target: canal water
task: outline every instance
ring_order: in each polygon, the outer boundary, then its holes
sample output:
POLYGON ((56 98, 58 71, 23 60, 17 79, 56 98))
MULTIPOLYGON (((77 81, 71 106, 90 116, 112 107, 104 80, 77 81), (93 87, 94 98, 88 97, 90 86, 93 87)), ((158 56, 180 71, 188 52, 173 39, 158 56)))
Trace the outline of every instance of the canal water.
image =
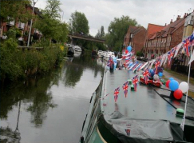
POLYGON ((50 73, 43 76, 34 78, 20 83, 16 83, 1 87, 0 104, 0 141, 3 142, 38 143, 78 143, 81 135, 82 125, 89 108, 89 102, 92 94, 97 87, 103 74, 103 67, 101 61, 96 59, 92 59, 91 56, 80 56, 72 58, 68 58, 61 64, 61 68, 55 70, 50 73))

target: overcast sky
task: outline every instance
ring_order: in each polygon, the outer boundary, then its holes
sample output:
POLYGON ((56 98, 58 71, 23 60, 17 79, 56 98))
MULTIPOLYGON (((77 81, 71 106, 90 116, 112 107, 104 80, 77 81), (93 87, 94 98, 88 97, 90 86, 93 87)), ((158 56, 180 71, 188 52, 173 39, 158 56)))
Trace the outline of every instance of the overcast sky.
MULTIPOLYGON (((63 21, 68 22, 72 13, 76 11, 83 13, 84 13, 89 22, 90 32, 91 35, 95 36, 101 26, 104 26, 106 34, 109 25, 111 21, 113 21, 115 17, 119 19, 122 15, 127 16, 131 17, 129 18, 136 19, 137 23, 147 28, 148 23, 156 24, 161 25, 165 25, 166 22, 168 25, 171 19, 175 20, 178 14, 179 15, 183 16, 185 12, 186 13, 193 11, 194 7, 194 0, 60 0, 62 5, 61 4, 61 9, 64 11, 60 13, 63 18, 63 21)), ((38 1, 35 6, 39 8, 44 9, 46 5, 46 0, 38 0, 38 1)))

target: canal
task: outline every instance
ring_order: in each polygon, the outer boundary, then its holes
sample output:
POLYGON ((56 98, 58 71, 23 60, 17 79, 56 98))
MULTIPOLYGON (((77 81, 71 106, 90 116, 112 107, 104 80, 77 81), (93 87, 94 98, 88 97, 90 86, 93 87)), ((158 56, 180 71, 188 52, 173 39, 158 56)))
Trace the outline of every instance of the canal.
POLYGON ((78 143, 81 135, 82 125, 89 107, 89 102, 92 94, 97 87, 103 74, 103 67, 101 61, 91 58, 91 56, 77 56, 79 57, 69 58, 64 61, 59 68, 43 76, 30 79, 22 82, 10 84, 3 87, 1 85, 0 108, 0 141, 3 142, 38 143, 78 143))

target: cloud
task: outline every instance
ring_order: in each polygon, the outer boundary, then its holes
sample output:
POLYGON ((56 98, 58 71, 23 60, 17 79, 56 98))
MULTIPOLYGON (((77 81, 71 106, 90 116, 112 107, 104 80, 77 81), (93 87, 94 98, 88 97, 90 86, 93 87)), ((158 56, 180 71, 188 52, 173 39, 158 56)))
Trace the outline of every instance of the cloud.
MULTIPOLYGON (((138 23, 146 28, 147 28, 148 23, 151 23, 160 25, 164 25, 165 23, 169 23, 171 19, 175 20, 178 14, 182 16, 186 13, 191 12, 191 9, 194 4, 194 0, 61 0, 62 5, 61 6, 63 18, 64 21, 68 22, 72 13, 76 11, 84 13, 89 22, 90 32, 91 35, 95 36, 98 30, 102 26, 104 26, 106 32, 111 21, 113 21, 115 17, 119 18, 123 15, 125 16, 129 16, 130 18, 135 19, 138 23)), ((37 7, 44 8, 46 4, 46 0, 39 0, 36 5, 37 7)))

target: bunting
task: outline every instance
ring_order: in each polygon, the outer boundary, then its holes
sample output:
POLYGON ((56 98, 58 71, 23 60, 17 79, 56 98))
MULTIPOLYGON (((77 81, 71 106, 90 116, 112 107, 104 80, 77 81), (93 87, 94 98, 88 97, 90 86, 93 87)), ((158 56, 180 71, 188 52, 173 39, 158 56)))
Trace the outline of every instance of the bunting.
POLYGON ((122 87, 124 91, 125 99, 127 97, 128 89, 128 81, 124 83, 122 87))
POLYGON ((143 73, 143 74, 145 81, 146 85, 148 82, 148 80, 149 72, 147 68, 143 73))
POLYGON ((120 89, 119 87, 115 89, 114 94, 114 98, 115 102, 117 102, 118 96, 120 89))
POLYGON ((137 89, 138 77, 138 76, 137 74, 135 77, 134 76, 132 81, 134 86, 135 92, 137 89))

